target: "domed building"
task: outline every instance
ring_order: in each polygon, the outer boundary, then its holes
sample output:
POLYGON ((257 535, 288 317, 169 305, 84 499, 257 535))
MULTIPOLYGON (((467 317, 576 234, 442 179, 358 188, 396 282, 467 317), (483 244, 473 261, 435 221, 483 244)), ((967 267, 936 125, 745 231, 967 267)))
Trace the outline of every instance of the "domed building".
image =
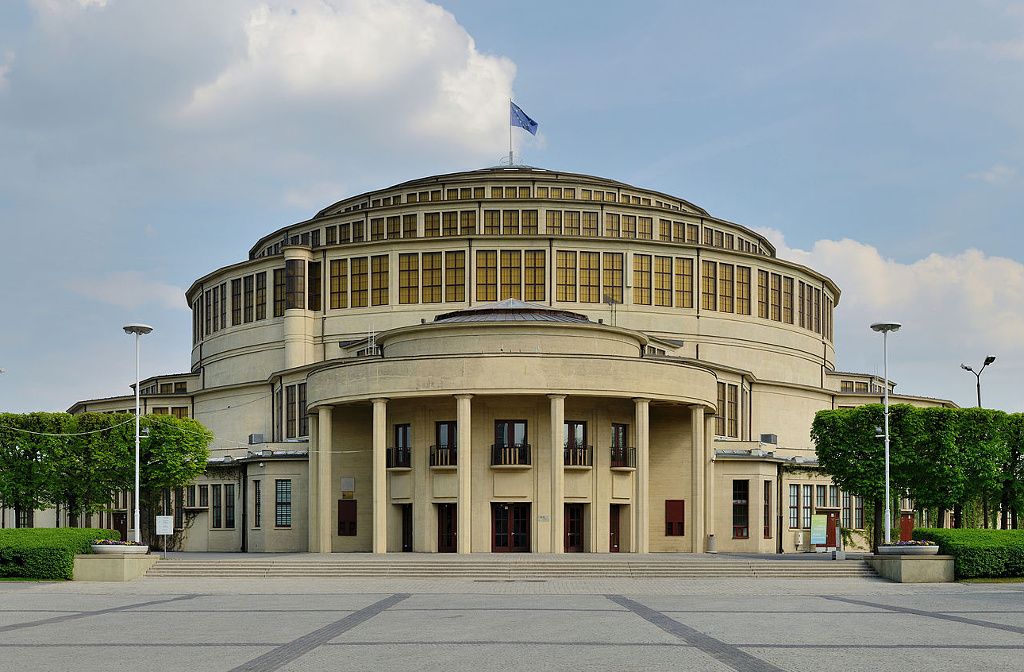
MULTIPOLYGON (((677 197, 597 177, 525 167, 502 167, 423 178, 349 198, 257 240, 245 260, 196 279, 185 295, 193 316, 192 371, 142 382, 146 411, 190 414, 215 432, 214 454, 205 480, 168 497, 186 550, 425 552, 701 552, 705 551, 786 552, 809 549, 811 515, 826 513, 851 529, 864 528, 863 504, 818 473, 809 431, 815 411, 878 401, 884 383, 873 375, 836 372, 832 317, 841 292, 831 279, 812 269, 779 258, 766 238, 677 197)), ((124 398, 78 402, 71 411, 127 410, 124 398)), ((899 396, 901 402, 948 405, 944 400, 899 396)))

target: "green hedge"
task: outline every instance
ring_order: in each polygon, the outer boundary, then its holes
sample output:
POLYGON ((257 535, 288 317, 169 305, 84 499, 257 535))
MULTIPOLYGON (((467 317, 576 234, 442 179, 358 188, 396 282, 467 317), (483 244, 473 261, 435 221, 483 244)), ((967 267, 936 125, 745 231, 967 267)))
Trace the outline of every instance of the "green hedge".
POLYGON ((19 577, 56 580, 73 578, 73 562, 75 554, 90 553, 92 541, 100 538, 119 539, 121 535, 116 530, 65 528, 57 529, 30 528, 26 529, 0 529, 0 577, 19 577))
POLYGON ((933 528, 918 528, 913 531, 914 539, 925 539, 933 541, 939 545, 940 553, 955 556, 955 573, 957 578, 1002 577, 1024 577, 1024 530, 945 529, 933 528))

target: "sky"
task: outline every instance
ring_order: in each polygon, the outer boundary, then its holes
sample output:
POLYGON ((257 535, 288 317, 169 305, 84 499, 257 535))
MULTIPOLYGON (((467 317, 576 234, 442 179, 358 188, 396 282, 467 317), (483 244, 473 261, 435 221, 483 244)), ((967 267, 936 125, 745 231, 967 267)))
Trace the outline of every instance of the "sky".
POLYGON ((138 320, 156 327, 143 341, 142 376, 188 371, 191 321, 182 293, 194 280, 215 268, 243 260, 255 239, 350 195, 423 176, 495 165, 508 148, 508 97, 541 124, 536 139, 516 131, 521 160, 529 165, 598 175, 673 194, 765 234, 785 257, 830 275, 843 289, 835 320, 838 369, 882 373, 882 340, 867 327, 872 321, 900 321, 904 328, 889 338, 889 371, 899 391, 975 404, 975 378, 959 366, 998 356, 982 378, 984 405, 1014 412, 1024 406, 1024 231, 1024 3, 947 0, 893 2, 593 2, 426 0, 6 0, 0 4, 0 251, 0 411, 64 410, 77 400, 128 393, 134 378, 134 342, 120 326, 138 320))

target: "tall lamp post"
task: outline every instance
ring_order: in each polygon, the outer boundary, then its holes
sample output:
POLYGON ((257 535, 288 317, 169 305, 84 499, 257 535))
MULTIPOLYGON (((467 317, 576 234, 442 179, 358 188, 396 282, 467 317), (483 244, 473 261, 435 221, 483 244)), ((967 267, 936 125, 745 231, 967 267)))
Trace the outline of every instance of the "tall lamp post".
POLYGON ((890 465, 889 403, 889 382, 887 372, 887 336, 889 332, 894 332, 900 329, 902 324, 894 322, 881 322, 872 324, 870 329, 883 334, 883 367, 885 380, 884 385, 884 443, 885 477, 884 530, 884 544, 889 544, 891 540, 890 465))
POLYGON ((961 364, 961 368, 974 374, 977 379, 977 405, 980 409, 982 405, 981 400, 981 394, 980 377, 985 368, 995 361, 996 357, 991 355, 986 357, 981 367, 976 371, 970 366, 965 364, 961 364))
POLYGON ((134 542, 141 543, 140 516, 140 377, 139 373, 140 363, 140 337, 153 331, 153 327, 142 324, 128 324, 123 327, 125 334, 135 334, 136 370, 135 399, 136 403, 135 422, 135 451, 134 484, 134 510, 133 514, 134 536, 134 542))

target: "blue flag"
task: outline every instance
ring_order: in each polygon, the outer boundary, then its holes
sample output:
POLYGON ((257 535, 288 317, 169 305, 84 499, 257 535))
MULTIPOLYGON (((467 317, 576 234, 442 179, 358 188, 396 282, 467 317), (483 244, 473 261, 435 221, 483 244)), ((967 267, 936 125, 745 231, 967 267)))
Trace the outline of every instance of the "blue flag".
POLYGON ((532 119, 518 106, 513 102, 510 101, 510 121, 511 125, 520 127, 535 135, 539 124, 532 119))

